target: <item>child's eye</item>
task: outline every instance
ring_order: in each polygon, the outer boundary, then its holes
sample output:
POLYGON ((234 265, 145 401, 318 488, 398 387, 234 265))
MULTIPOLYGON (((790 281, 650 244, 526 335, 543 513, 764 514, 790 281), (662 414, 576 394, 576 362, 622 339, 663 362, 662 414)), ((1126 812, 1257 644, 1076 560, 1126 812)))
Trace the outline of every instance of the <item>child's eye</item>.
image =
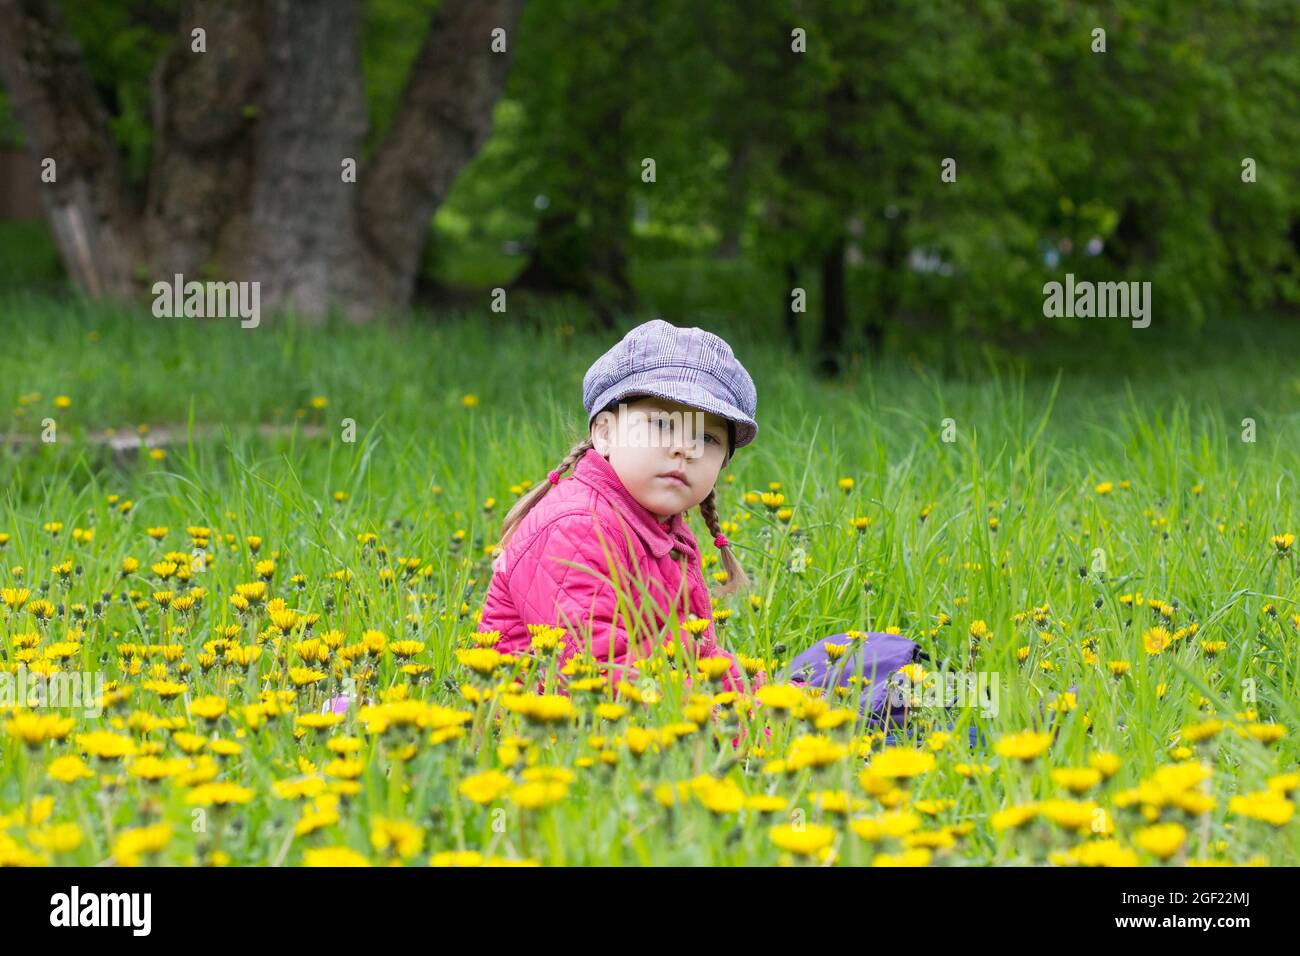
POLYGON ((712 434, 706 434, 706 441, 711 441, 715 444, 720 444, 720 440, 716 436, 712 434))

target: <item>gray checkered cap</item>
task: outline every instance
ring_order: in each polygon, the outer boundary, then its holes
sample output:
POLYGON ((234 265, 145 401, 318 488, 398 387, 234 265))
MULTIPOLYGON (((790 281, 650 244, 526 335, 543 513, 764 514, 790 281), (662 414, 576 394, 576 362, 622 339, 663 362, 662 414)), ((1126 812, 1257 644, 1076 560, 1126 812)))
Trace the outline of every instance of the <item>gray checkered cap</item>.
POLYGON ((717 415, 735 424, 735 449, 753 442, 759 427, 754 419, 757 397, 754 382, 723 339, 698 327, 680 328, 657 318, 632 329, 588 369, 583 381, 583 395, 589 423, 604 408, 630 395, 644 394, 679 402, 717 415))

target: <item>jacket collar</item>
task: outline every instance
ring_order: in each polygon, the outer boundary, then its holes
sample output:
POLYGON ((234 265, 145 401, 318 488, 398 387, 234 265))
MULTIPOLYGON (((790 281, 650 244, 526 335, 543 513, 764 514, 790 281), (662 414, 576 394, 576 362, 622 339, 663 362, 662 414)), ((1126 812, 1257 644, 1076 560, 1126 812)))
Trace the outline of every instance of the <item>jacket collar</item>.
POLYGON ((592 447, 579 459, 574 469, 574 476, 600 493, 614 504, 619 512, 642 539, 656 558, 661 558, 677 546, 693 555, 698 553, 698 546, 681 513, 675 514, 667 526, 660 524, 659 517, 639 503, 627 489, 610 463, 592 447))

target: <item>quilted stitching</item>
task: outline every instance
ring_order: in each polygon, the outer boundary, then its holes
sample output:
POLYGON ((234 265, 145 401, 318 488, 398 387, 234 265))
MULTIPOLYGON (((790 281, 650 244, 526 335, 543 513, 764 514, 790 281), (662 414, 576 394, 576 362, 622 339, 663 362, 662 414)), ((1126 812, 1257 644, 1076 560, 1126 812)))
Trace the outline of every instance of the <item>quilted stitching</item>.
MULTIPOLYGON (((644 536, 657 534, 641 507, 619 482, 609 482, 608 463, 591 459, 592 451, 578 462, 574 478, 564 479, 527 514, 509 543, 489 587, 478 630, 500 630, 502 651, 528 653, 528 623, 545 623, 567 627, 562 663, 583 648, 590 630, 592 651, 598 660, 610 661, 611 641, 616 666, 609 675, 615 683, 621 678, 636 681, 636 671, 626 666, 636 654, 628 651, 628 632, 613 584, 601 578, 616 573, 626 596, 637 611, 644 607, 643 586, 653 600, 646 622, 662 630, 674 595, 680 600, 685 575, 686 607, 698 617, 711 617, 711 603, 700 565, 698 544, 680 516, 671 523, 673 545, 685 556, 679 564, 664 547, 662 535, 648 543, 644 536)), ((702 656, 720 654, 712 624, 699 636, 697 650, 702 656)), ((741 671, 732 654, 725 654, 733 662, 725 687, 740 690, 741 671)))

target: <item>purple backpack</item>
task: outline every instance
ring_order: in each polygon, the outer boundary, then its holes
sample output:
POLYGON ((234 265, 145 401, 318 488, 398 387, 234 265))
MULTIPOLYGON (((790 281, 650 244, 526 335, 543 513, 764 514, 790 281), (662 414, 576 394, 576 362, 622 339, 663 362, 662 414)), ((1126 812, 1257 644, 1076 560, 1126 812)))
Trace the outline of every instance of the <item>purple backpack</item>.
POLYGON ((859 711, 869 725, 902 726, 906 716, 906 707, 895 701, 893 706, 887 698, 889 680, 898 669, 924 656, 916 642, 896 634, 880 632, 866 632, 865 640, 860 640, 837 660, 832 661, 826 651, 825 644, 849 645, 854 641, 848 633, 834 634, 818 641, 789 662, 788 681, 828 690, 836 686, 846 686, 861 697, 859 711), (865 689, 849 684, 849 678, 857 674, 870 682, 865 689))
MULTIPOLYGON (((867 631, 866 639, 832 662, 824 647, 827 643, 850 644, 852 639, 848 633, 834 634, 817 641, 790 662, 787 681, 828 690, 836 686, 846 686, 861 697, 859 712, 868 727, 883 728, 887 734, 884 744, 915 746, 921 736, 914 722, 907 722, 908 711, 900 695, 888 698, 890 677, 906 664, 930 659, 917 643, 897 634, 867 631), (849 683, 849 678, 856 674, 870 680, 870 694, 849 683)), ((978 725, 967 726, 969 748, 989 748, 990 742, 978 725)), ((1037 712, 1049 727, 1055 724, 1054 715, 1047 715, 1047 708, 1058 695, 1053 694, 1038 704, 1037 712)), ((1068 688, 1069 693, 1077 695, 1077 682, 1068 688)), ((948 723, 945 728, 952 732, 956 724, 948 723)))

